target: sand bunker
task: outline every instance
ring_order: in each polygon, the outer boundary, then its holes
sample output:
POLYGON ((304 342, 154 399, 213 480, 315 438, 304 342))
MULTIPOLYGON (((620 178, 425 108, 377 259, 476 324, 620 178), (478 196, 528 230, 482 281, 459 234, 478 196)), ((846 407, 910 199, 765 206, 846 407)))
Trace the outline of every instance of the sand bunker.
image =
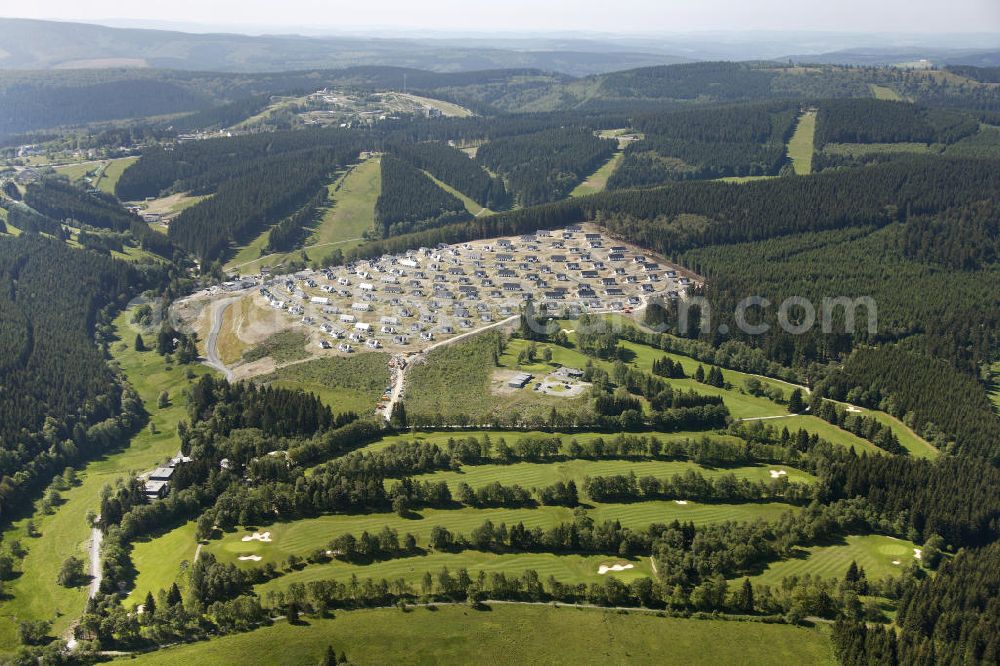
POLYGON ((892 563, 894 565, 900 565, 901 563, 901 561, 897 560, 893 560, 892 563))
POLYGON ((679 505, 687 505, 688 503, 688 501, 684 500, 675 500, 675 503, 679 505))
POLYGON ((614 571, 616 572, 634 568, 634 564, 628 563, 630 564, 616 564, 609 566, 603 564, 599 566, 598 571, 599 575, 603 575, 610 571, 614 571))
POLYGON ((922 549, 918 548, 914 548, 914 557, 917 559, 922 559, 922 549))
POLYGON ((859 413, 863 412, 863 410, 857 407, 852 405, 848 405, 845 410, 850 413, 859 413))
POLYGON ((787 476, 787 471, 783 470, 770 470, 770 478, 775 479, 779 478, 782 476, 787 476))
POLYGON ((270 532, 258 532, 251 535, 245 536, 242 539, 243 542, 255 541, 266 542, 264 543, 271 542, 270 532))
POLYGON ((261 560, 263 558, 258 555, 247 555, 245 556, 239 556, 237 560, 244 561, 252 561, 256 562, 261 560))

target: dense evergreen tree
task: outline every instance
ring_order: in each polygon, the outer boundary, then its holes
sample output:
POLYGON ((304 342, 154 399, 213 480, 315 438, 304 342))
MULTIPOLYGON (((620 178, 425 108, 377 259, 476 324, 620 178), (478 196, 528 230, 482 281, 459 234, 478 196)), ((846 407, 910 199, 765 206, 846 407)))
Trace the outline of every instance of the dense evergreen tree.
POLYGON ((383 238, 460 221, 471 217, 459 199, 441 188, 417 168, 391 155, 384 155, 381 159, 381 176, 382 188, 375 207, 375 222, 377 231, 383 238))
POLYGON ((491 171, 503 175, 511 192, 523 207, 565 198, 580 181, 609 159, 615 150, 615 141, 598 138, 591 130, 567 128, 548 130, 530 134, 498 138, 483 145, 477 150, 476 160, 491 171))
POLYGON ((424 142, 413 144, 401 144, 392 151, 405 161, 418 168, 425 170, 435 177, 469 197, 482 206, 494 210, 501 210, 510 206, 510 199, 502 180, 492 177, 467 155, 461 151, 439 142, 424 142))

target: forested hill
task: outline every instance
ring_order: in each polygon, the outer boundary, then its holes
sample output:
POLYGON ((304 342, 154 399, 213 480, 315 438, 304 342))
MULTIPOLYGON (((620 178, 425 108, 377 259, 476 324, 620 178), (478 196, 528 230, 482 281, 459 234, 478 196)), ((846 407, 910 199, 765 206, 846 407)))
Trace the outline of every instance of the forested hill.
POLYGON ((401 247, 522 233, 539 228, 553 228, 586 220, 598 220, 611 230, 645 246, 671 256, 697 246, 746 242, 805 232, 872 225, 882 226, 914 215, 936 213, 955 206, 988 199, 1000 186, 1000 162, 969 159, 933 159, 916 157, 868 169, 826 173, 808 178, 784 178, 737 185, 717 182, 677 183, 653 189, 616 191, 511 211, 432 231, 420 238, 405 237, 381 241, 358 250, 369 257, 401 247))
MULTIPOLYGON (((738 185, 712 182, 682 183, 646 190, 623 190, 507 212, 414 235, 378 241, 355 251, 368 256, 424 245, 522 233, 594 220, 617 236, 673 257, 707 278, 714 328, 683 332, 715 345, 732 338, 762 349, 772 360, 798 367, 818 380, 811 364, 842 361, 858 344, 903 344, 912 353, 868 363, 859 356, 852 372, 827 384, 831 396, 863 402, 906 419, 941 448, 1000 461, 1000 428, 977 375, 1000 345, 1000 313, 995 295, 1000 292, 995 253, 997 208, 988 203, 1000 186, 1000 163, 973 159, 910 158, 859 170, 834 171, 805 178, 781 178, 738 185), (863 323, 847 335, 842 314, 835 316, 833 334, 788 335, 778 328, 773 307, 765 320, 772 328, 765 336, 744 336, 733 319, 737 302, 749 295, 762 295, 777 304, 790 295, 811 298, 872 296, 877 302, 879 329, 870 333, 863 323), (920 370, 926 366, 953 390, 944 392, 920 370), (722 323, 732 332, 723 337, 715 329, 722 323), (882 361, 893 366, 893 372, 879 372, 882 361), (979 238, 974 250, 963 238, 979 238)), ((676 313, 666 311, 654 322, 676 327, 676 313)))
POLYGON ((142 285, 142 277, 129 265, 94 253, 72 249, 61 242, 26 233, 16 238, 0 237, 0 515, 9 506, 25 499, 38 483, 48 483, 53 474, 118 442, 117 426, 110 421, 105 428, 90 427, 119 415, 124 407, 121 386, 107 364, 102 348, 95 342, 95 329, 105 321, 99 312, 108 305, 122 306, 134 289, 142 285))
POLYGON ((536 68, 579 75, 647 65, 681 62, 687 59, 662 53, 569 39, 537 39, 531 48, 524 48, 517 39, 507 48, 502 39, 486 47, 456 40, 354 36, 247 35, 230 33, 201 34, 176 31, 113 27, 84 23, 4 18, 0 19, 0 41, 6 49, 0 64, 8 68, 30 69, 98 67, 140 67, 182 69, 213 72, 262 72, 344 67, 357 64, 402 66, 447 72, 507 68, 536 68))
POLYGON ((224 73, 147 69, 0 71, 0 138, 51 128, 127 119, 164 128, 176 120, 179 128, 193 127, 182 114, 208 114, 193 119, 205 128, 223 119, 234 122, 254 114, 265 95, 303 95, 329 86, 359 90, 403 90, 456 102, 485 115, 566 110, 623 111, 681 109, 721 103, 838 98, 873 98, 872 86, 881 86, 896 95, 927 106, 1000 112, 1000 88, 991 82, 992 70, 966 66, 944 78, 933 72, 877 68, 822 66, 805 68, 769 63, 710 62, 647 67, 577 78, 534 67, 521 67, 442 73, 398 66, 354 66, 341 69, 301 69, 286 72, 224 73))

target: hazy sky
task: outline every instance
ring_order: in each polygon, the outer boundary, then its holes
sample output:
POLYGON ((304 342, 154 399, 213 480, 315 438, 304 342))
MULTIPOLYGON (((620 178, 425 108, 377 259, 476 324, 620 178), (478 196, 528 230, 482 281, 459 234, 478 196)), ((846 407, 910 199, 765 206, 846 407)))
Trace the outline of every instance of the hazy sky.
POLYGON ((362 27, 408 28, 486 32, 493 30, 516 31, 674 32, 696 31, 799 30, 865 32, 1000 32, 1000 0, 483 0, 170 0, 162 3, 145 0, 34 0, 21 2, 0 1, 0 15, 99 22, 108 19, 132 19, 211 24, 215 26, 256 26, 258 31, 272 32, 283 27, 346 29, 362 27))

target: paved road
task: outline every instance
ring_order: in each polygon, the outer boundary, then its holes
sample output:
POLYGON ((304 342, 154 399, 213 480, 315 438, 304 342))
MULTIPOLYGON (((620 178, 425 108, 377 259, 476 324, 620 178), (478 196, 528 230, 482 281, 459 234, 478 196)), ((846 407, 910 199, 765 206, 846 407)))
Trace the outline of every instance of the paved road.
POLYGON ((225 312, 234 302, 238 301, 240 296, 217 300, 212 306, 212 326, 206 344, 206 351, 207 357, 206 364, 214 368, 223 374, 230 383, 233 379, 233 371, 223 363, 217 352, 217 346, 218 338, 225 312))
POLYGON ((791 418, 792 417, 800 416, 803 414, 785 414, 781 415, 752 417, 737 419, 735 420, 744 422, 748 421, 759 421, 777 419, 791 418))
POLYGON ((94 598, 98 594, 103 577, 103 573, 100 558, 100 549, 103 538, 103 533, 101 529, 95 526, 92 529, 89 547, 90 570, 91 582, 89 588, 89 598, 94 598))
POLYGON ((449 345, 491 329, 503 326, 519 319, 520 313, 477 329, 463 333, 454 337, 434 343, 406 360, 406 366, 402 369, 397 371, 395 381, 383 414, 384 418, 388 421, 391 416, 394 405, 401 400, 403 392, 406 372, 419 361, 424 359, 428 353, 438 348, 449 345))
MULTIPOLYGON (((91 536, 88 547, 91 580, 88 590, 88 598, 93 599, 98 594, 103 577, 103 572, 100 560, 100 547, 103 540, 103 531, 97 527, 92 527, 91 536)), ((79 617, 69 625, 61 637, 67 642, 67 648, 70 652, 76 649, 78 642, 75 637, 75 630, 79 623, 79 617)))

